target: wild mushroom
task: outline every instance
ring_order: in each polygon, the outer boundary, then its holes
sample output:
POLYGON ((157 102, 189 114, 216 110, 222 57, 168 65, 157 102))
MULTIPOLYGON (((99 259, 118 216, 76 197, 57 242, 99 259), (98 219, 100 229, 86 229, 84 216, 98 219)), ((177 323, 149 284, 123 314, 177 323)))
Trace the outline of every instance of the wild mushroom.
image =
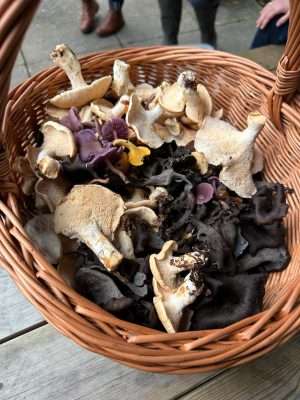
POLYGON ((57 264, 62 256, 62 246, 61 241, 59 237, 54 230, 54 226, 53 215, 47 214, 43 214, 34 217, 27 222, 24 228, 30 238, 37 247, 45 257, 47 261, 51 264, 57 264))
POLYGON ((205 116, 210 115, 212 111, 212 101, 206 89, 203 85, 197 85, 196 73, 190 71, 184 71, 179 76, 175 83, 162 89, 162 93, 158 100, 163 109, 176 115, 181 115, 185 112, 187 119, 194 123, 201 125, 205 116))
POLYGON ((149 110, 151 108, 149 104, 153 104, 153 105, 157 102, 159 94, 160 94, 160 87, 155 88, 151 85, 147 83, 143 83, 138 85, 137 85, 134 90, 135 95, 137 96, 142 103, 148 105, 149 110))
POLYGON ((122 146, 128 149, 129 151, 128 156, 128 160, 131 165, 135 166, 139 166, 143 165, 144 159, 145 157, 150 155, 151 153, 150 149, 148 147, 142 146, 137 146, 135 145, 131 142, 127 140, 123 139, 117 139, 113 141, 113 145, 116 146, 122 146))
POLYGON ((68 112, 68 110, 56 107, 55 106, 51 104, 47 104, 45 107, 45 111, 47 115, 56 120, 59 120, 64 117, 67 116, 68 112))
POLYGON ((57 207, 54 216, 55 231, 71 238, 77 239, 87 245, 95 254, 103 265, 109 270, 115 270, 123 258, 122 254, 116 249, 112 243, 116 231, 119 225, 121 217, 124 212, 124 203, 121 197, 103 186, 101 185, 76 185, 57 207))
POLYGON ((196 186, 196 195, 195 193, 196 200, 196 204, 204 204, 209 202, 213 197, 214 193, 214 189, 212 185, 206 182, 202 182, 196 186))
POLYGON ((99 118, 103 121, 107 121, 113 118, 119 117, 118 118, 124 117, 122 116, 126 114, 126 113, 128 109, 130 99, 128 95, 125 95, 121 96, 117 103, 114 105, 108 101, 104 99, 100 99, 93 102, 91 104, 90 108, 92 113, 93 113, 99 118))
POLYGON ((123 61, 118 59, 114 61, 113 69, 113 73, 112 90, 115 95, 119 97, 123 95, 130 95, 134 90, 134 86, 131 81, 130 78, 129 73, 130 69, 130 65, 123 61))
POLYGON ((201 252, 197 251, 178 256, 173 256, 173 252, 177 250, 177 242, 170 240, 165 243, 161 249, 160 253, 151 255, 149 261, 151 271, 155 280, 161 288, 168 289, 175 289, 181 284, 183 279, 180 275, 181 272, 193 269, 194 267, 200 268, 206 265, 208 261, 207 252, 201 252))
POLYGON ((197 133, 195 141, 195 149, 199 152, 204 153, 208 163, 216 166, 220 165, 223 167, 220 176, 220 181, 230 189, 236 192, 239 196, 247 198, 255 194, 256 190, 252 177, 253 148, 255 139, 265 124, 266 118, 258 113, 251 113, 248 117, 248 126, 242 133, 227 122, 209 117, 207 117, 202 128, 197 133))
POLYGON ((66 127, 54 121, 49 121, 42 125, 41 130, 44 136, 44 140, 37 158, 37 165, 41 173, 49 179, 54 179, 58 176, 60 168, 60 163, 56 160, 66 157, 74 158, 76 151, 76 144, 72 132, 66 127))
POLYGON ((111 84, 112 79, 111 76, 105 76, 92 82, 89 86, 85 81, 82 75, 80 63, 71 49, 64 44, 61 44, 56 46, 51 55, 54 64, 60 67, 64 70, 70 81, 73 88, 63 92, 50 99, 50 103, 57 107, 64 108, 77 107, 81 107, 96 99, 102 98, 108 90, 111 84))
POLYGON ((41 205, 46 205, 51 213, 53 213, 56 207, 66 195, 70 188, 70 184, 63 179, 60 175, 57 179, 44 179, 40 178, 35 184, 35 192, 36 206, 41 205))
POLYGON ((195 151, 191 153, 192 155, 196 160, 196 164, 201 174, 204 175, 208 172, 208 163, 206 158, 204 154, 200 152, 195 151))
POLYGON ((197 269, 193 269, 184 279, 183 283, 177 288, 173 290, 160 286, 158 282, 153 278, 153 287, 155 295, 153 302, 158 316, 164 327, 168 333, 174 333, 184 328, 180 326, 184 313, 184 309, 195 301, 198 296, 202 293, 205 287, 202 274, 197 269))
POLYGON ((75 286, 79 293, 88 298, 92 301, 106 310, 112 312, 118 312, 132 305, 133 299, 124 296, 112 278, 99 270, 98 266, 83 267, 79 269, 75 276, 75 286))
POLYGON ((151 208, 156 208, 161 201, 163 201, 168 198, 169 195, 166 189, 162 187, 156 186, 158 187, 153 187, 153 188, 148 198, 145 196, 145 192, 141 189, 136 188, 130 199, 125 203, 126 209, 129 209, 143 206, 151 208))
POLYGON ((135 132, 139 141, 147 145, 151 148, 159 148, 163 143, 163 141, 155 131, 153 125, 163 112, 162 108, 158 105, 151 110, 145 110, 141 104, 137 96, 134 93, 131 97, 126 119, 127 124, 134 129, 135 132))

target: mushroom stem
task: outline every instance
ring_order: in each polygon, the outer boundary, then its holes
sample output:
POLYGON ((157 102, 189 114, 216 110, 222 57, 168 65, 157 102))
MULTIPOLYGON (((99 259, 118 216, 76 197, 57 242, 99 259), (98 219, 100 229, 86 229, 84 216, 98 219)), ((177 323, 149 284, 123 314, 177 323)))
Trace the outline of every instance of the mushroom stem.
POLYGON ((78 227, 78 229, 75 236, 70 238, 77 239, 86 244, 95 254, 98 258, 101 263, 109 270, 114 270, 119 265, 123 258, 122 254, 118 251, 102 232, 101 230, 95 221, 90 221, 84 226, 78 227))
POLYGON ((54 63, 56 65, 62 68, 66 74, 71 83, 73 89, 81 88, 87 86, 87 85, 82 75, 81 68, 80 64, 76 56, 70 48, 63 44, 60 44, 55 47, 50 56, 54 63))

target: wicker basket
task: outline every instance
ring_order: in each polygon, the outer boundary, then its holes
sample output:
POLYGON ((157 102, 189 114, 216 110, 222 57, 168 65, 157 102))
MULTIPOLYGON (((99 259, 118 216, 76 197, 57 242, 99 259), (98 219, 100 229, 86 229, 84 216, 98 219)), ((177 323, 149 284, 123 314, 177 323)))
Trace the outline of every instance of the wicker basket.
POLYGON ((84 348, 103 355, 140 370, 165 373, 184 374, 209 371, 238 365, 254 359, 268 352, 297 333, 300 327, 300 116, 300 96, 295 94, 300 76, 300 2, 296 0, 291 1, 291 20, 288 46, 278 68, 277 77, 256 64, 231 54, 180 47, 161 47, 124 49, 89 55, 81 59, 85 78, 92 79, 110 72, 115 59, 120 58, 132 64, 132 78, 135 83, 146 82, 156 85, 163 79, 173 82, 181 71, 188 68, 196 72, 199 80, 207 86, 213 98, 216 108, 223 107, 227 120, 240 128, 245 128, 247 113, 259 109, 269 119, 257 142, 266 159, 265 175, 267 179, 283 182, 296 191, 288 199, 290 207, 285 223, 288 231, 288 244, 292 257, 289 267, 281 273, 274 273, 269 276, 264 303, 264 312, 241 321, 224 329, 167 334, 120 320, 84 298, 67 286, 55 270, 31 243, 22 226, 23 199, 19 189, 20 178, 9 170, 16 156, 22 154, 27 145, 33 142, 34 132, 44 117, 44 106, 47 99, 68 85, 66 75, 56 67, 48 69, 29 79, 11 92, 4 110, 5 95, 9 80, 9 73, 13 65, 21 39, 38 5, 38 1, 4 0, 0 9, 0 58, 1 64, 0 84, 1 96, 0 110, 3 110, 2 136, 5 147, 0 164, 1 213, 0 226, 0 264, 11 276, 21 291, 38 309, 50 324, 84 348))

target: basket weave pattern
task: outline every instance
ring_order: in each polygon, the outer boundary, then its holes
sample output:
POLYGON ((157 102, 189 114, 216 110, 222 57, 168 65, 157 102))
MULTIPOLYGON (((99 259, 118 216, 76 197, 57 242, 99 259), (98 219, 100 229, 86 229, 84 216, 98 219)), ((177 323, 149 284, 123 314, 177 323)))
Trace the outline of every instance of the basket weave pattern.
MULTIPOLYGON (((45 117, 44 106, 50 97, 69 85, 66 75, 56 67, 41 72, 20 85, 9 94, 2 125, 3 142, 6 149, 0 159, 0 188, 2 193, 0 227, 0 265, 5 268, 21 291, 57 329, 83 347, 132 367, 147 371, 182 374, 209 371, 241 364, 265 354, 294 335, 300 328, 300 125, 300 98, 297 94, 289 103, 285 102, 295 91, 299 77, 297 59, 289 65, 283 57, 277 77, 253 62, 225 53, 186 48, 155 47, 117 50, 90 55, 81 59, 84 77, 89 81, 111 72, 114 59, 119 58, 131 64, 131 77, 134 84, 146 82, 157 86, 162 80, 173 82, 181 71, 188 69, 195 71, 200 82, 206 85, 213 99, 215 108, 223 108, 225 118, 239 128, 245 128, 248 112, 259 110, 269 118, 257 141, 266 158, 265 179, 281 182, 295 190, 288 198, 290 208, 285 223, 288 234, 287 240, 292 258, 288 268, 281 273, 270 273, 266 289, 263 312, 223 329, 168 334, 120 320, 84 298, 67 286, 57 272, 33 245, 22 227, 23 218, 27 210, 18 186, 22 178, 11 173, 11 167, 16 156, 24 154, 24 150, 28 144, 34 144, 34 133, 45 117), (287 72, 287 66, 296 72, 287 72)), ((295 42, 288 42, 286 57, 293 53, 295 42)), ((300 6, 292 1, 292 12, 299 16, 300 6)), ((290 37, 295 37, 296 23, 292 19, 290 37)), ((32 1, 33 9, 38 2, 32 1)))

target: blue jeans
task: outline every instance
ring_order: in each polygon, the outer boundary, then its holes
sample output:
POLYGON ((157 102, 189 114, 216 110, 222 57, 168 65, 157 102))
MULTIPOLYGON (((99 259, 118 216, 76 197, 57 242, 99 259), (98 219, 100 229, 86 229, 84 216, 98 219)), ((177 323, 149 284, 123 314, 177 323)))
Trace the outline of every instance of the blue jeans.
POLYGON ((109 5, 110 9, 117 10, 121 10, 124 2, 124 0, 109 0, 109 5))
POLYGON ((252 42, 251 49, 266 46, 272 44, 279 45, 287 43, 288 27, 288 22, 284 23, 282 26, 278 27, 276 25, 277 20, 281 17, 277 16, 273 18, 263 30, 258 29, 252 42))

